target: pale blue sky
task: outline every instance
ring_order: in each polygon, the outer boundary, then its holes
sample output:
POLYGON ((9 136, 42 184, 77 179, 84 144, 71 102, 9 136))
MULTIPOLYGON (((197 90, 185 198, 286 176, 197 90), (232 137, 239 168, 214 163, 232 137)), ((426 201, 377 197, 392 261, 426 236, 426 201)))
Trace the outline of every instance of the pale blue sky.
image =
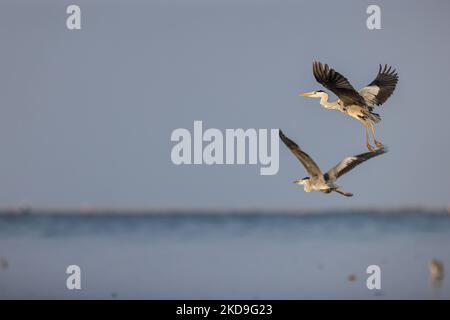
POLYGON ((333 208, 412 205, 445 206, 449 203, 450 177, 449 125, 448 86, 450 82, 449 1, 155 1, 76 1, 82 8, 82 31, 67 31, 65 9, 73 1, 2 1, 0 5, 0 151, 0 208, 26 203, 36 207, 78 207, 84 204, 102 207, 289 208, 333 208), (260 176, 258 166, 174 166, 170 160, 171 132, 178 127, 192 130, 193 120, 202 120, 206 128, 281 128, 326 169, 347 156, 365 151, 363 126, 338 112, 320 108, 317 100, 297 96, 298 92, 321 88, 311 75, 312 60, 326 62, 348 77, 357 88, 373 80, 379 63, 390 63, 399 70, 400 80, 396 92, 379 111, 383 120, 377 128, 380 140, 390 147, 390 152, 357 168, 339 182, 356 196, 352 198, 314 193, 308 194, 290 181, 305 176, 304 170, 284 147, 280 144, 280 172, 274 176, 260 176), (369 4, 379 4, 382 9, 382 31, 366 30, 366 9, 369 4))

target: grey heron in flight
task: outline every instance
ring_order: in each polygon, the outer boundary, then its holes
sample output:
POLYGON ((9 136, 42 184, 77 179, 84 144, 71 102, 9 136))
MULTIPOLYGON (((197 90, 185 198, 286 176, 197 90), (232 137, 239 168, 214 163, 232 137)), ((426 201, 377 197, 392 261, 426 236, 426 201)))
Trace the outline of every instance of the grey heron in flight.
POLYGON ((357 92, 345 77, 328 66, 319 62, 313 62, 313 74, 316 80, 322 85, 333 92, 339 99, 333 102, 328 102, 328 94, 321 90, 303 93, 298 95, 320 98, 320 103, 324 108, 338 110, 356 119, 362 123, 365 128, 366 140, 367 147, 370 151, 374 150, 370 143, 369 134, 369 128, 371 129, 375 145, 379 148, 382 148, 382 144, 377 140, 375 133, 374 125, 382 120, 379 114, 373 112, 373 108, 382 104, 391 96, 395 89, 398 81, 398 75, 395 69, 386 65, 384 67, 380 65, 378 73, 376 77, 370 84, 358 91, 357 92))
POLYGON ((360 164, 374 157, 378 156, 387 152, 387 148, 383 147, 376 150, 353 156, 344 159, 326 173, 324 174, 312 158, 308 154, 301 150, 297 144, 284 135, 280 129, 279 131, 279 136, 284 143, 302 164, 305 168, 309 176, 302 179, 293 181, 296 184, 303 185, 305 192, 318 191, 325 193, 330 193, 333 191, 348 197, 354 196, 352 193, 342 191, 336 183, 336 181, 339 177, 348 172, 360 164))

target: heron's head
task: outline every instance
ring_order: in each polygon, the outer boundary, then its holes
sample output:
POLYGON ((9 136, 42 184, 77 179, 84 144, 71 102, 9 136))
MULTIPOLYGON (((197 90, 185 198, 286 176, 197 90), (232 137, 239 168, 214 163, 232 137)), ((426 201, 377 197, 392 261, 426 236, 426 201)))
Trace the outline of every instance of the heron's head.
POLYGON ((313 97, 317 98, 321 98, 327 95, 324 91, 320 90, 315 91, 302 93, 299 94, 299 96, 313 97))
POLYGON ((309 177, 306 177, 300 180, 296 180, 292 182, 295 184, 302 185, 305 185, 308 181, 309 183, 309 177))

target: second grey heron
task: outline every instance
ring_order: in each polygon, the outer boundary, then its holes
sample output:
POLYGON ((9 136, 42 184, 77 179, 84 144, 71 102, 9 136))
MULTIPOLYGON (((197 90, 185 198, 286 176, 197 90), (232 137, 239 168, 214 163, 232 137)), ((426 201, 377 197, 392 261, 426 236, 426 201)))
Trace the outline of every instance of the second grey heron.
POLYGON ((335 166, 328 171, 327 173, 323 174, 320 168, 308 154, 301 150, 297 144, 285 136, 283 132, 279 129, 279 136, 284 143, 303 165, 310 176, 293 182, 296 184, 303 185, 305 192, 318 191, 325 193, 330 193, 333 191, 349 197, 354 195, 351 193, 342 191, 336 183, 336 181, 339 177, 348 172, 360 164, 374 157, 378 156, 387 152, 385 147, 380 148, 375 151, 368 152, 361 154, 345 158, 335 166))

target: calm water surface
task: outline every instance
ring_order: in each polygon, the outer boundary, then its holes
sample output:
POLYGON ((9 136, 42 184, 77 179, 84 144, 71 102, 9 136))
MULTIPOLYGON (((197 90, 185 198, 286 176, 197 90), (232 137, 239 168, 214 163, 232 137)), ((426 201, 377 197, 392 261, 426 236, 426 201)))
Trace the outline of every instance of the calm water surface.
POLYGON ((436 257, 450 270, 450 215, 413 213, 403 214, 387 214, 373 213, 290 215, 274 213, 267 215, 144 215, 54 215, 0 216, 0 298, 62 298, 66 299, 95 298, 109 299, 116 298, 258 298, 262 299, 339 298, 384 299, 403 298, 450 299, 450 272, 441 283, 431 283, 428 267, 430 260, 436 257), (81 266, 82 290, 66 290, 66 267, 73 264, 81 266), (366 286, 366 267, 373 264, 381 266, 381 290, 368 290, 366 286))

